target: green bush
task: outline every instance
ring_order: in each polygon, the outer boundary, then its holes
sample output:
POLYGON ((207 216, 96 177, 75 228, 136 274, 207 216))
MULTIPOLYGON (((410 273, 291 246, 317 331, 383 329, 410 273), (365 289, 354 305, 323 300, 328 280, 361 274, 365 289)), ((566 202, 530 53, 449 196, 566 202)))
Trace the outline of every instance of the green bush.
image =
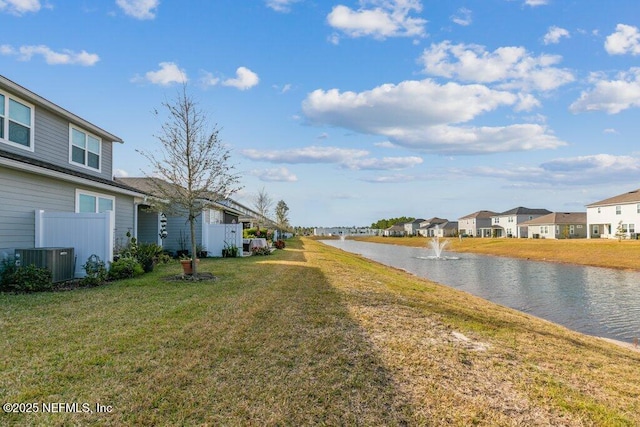
POLYGON ((109 278, 116 280, 137 277, 144 274, 144 270, 142 266, 138 261, 138 260, 132 257, 122 257, 112 262, 109 272, 109 278))
POLYGON ((11 290, 9 285, 12 284, 13 275, 16 270, 15 263, 15 259, 12 257, 4 258, 0 264, 0 291, 7 291, 11 290))
MULTIPOLYGON (((17 267, 7 280, 9 283, 7 284, 8 290, 19 292, 37 292, 51 290, 53 287, 51 272, 45 268, 39 267, 31 264, 29 265, 17 267)), ((3 273, 3 281, 5 279, 3 273)))

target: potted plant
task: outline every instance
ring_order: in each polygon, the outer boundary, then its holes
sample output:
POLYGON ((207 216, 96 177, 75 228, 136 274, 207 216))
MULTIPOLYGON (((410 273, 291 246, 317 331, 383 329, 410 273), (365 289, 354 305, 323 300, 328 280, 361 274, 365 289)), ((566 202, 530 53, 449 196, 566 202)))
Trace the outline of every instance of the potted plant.
POLYGON ((225 242, 225 246, 222 250, 222 256, 226 258, 229 257, 237 257, 238 255, 239 250, 237 246, 232 244, 233 245, 230 245, 225 242))
POLYGON ((204 246, 200 245, 196 245, 196 254, 198 258, 207 258, 208 256, 208 252, 204 246))
MULTIPOLYGON (((193 259, 187 256, 183 256, 180 258, 180 262, 183 270, 183 274, 186 275, 192 275, 193 273, 193 269, 192 265, 193 259)), ((197 258, 195 259, 196 263, 199 263, 200 259, 197 258)))

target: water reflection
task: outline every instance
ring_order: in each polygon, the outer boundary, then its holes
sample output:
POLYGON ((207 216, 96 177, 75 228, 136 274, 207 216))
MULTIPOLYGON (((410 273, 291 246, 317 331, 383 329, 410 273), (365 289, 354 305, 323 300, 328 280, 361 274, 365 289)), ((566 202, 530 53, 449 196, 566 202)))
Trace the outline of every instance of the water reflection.
POLYGON ((331 240, 324 243, 415 274, 445 285, 451 286, 500 304, 546 319, 582 333, 616 339, 629 342, 640 335, 640 273, 598 268, 470 254, 454 254, 460 259, 454 260, 427 259, 433 253, 428 249, 362 242, 350 240, 342 241, 331 240))

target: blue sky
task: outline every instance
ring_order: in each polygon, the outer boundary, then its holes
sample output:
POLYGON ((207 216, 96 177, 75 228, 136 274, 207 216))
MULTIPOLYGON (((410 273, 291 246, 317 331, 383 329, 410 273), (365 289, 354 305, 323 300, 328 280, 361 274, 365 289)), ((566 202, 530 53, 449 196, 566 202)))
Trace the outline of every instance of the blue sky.
POLYGON ((0 0, 0 74, 124 139, 125 144, 115 147, 114 166, 120 176, 141 176, 149 164, 136 150, 154 151, 162 122, 152 112, 164 101, 174 99, 185 79, 191 94, 221 129, 221 139, 229 146, 244 188, 235 198, 249 205, 261 187, 274 199, 287 202, 292 224, 306 226, 369 225, 377 219, 400 216, 456 218, 480 210, 504 211, 519 206, 560 211, 585 211, 583 205, 640 187, 640 147, 637 140, 640 98, 640 6, 636 0, 436 0, 227 0, 203 1, 149 0, 0 0))

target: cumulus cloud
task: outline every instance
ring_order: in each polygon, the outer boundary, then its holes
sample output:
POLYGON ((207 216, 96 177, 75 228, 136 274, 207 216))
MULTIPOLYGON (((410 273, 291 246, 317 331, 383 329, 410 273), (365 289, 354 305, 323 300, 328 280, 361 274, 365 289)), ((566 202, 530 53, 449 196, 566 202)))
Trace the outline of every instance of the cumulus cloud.
POLYGON ((640 54, 640 32, 637 27, 623 24, 618 24, 616 27, 616 31, 607 37, 605 41, 605 50, 612 55, 616 55, 631 54, 635 56, 640 54))
POLYGON ((472 22, 472 11, 469 9, 463 7, 463 8, 458 9, 457 13, 451 17, 452 21, 457 24, 463 26, 467 26, 471 24, 472 22))
POLYGON ((202 85, 206 87, 213 86, 217 85, 220 81, 220 78, 214 76, 212 73, 208 72, 201 72, 202 75, 199 81, 202 85))
POLYGON ((546 45, 559 43, 561 38, 565 37, 568 38, 571 36, 568 30, 556 26, 552 26, 545 35, 543 39, 544 44, 546 45))
POLYGON ((291 11, 291 5, 299 1, 300 0, 266 0, 266 5, 270 8, 277 12, 283 13, 287 13, 291 11))
POLYGON ((257 170, 253 170, 251 174, 257 177, 262 181, 269 182, 295 182, 299 180, 296 175, 292 173, 285 167, 280 168, 257 170))
POLYGON ((534 7, 546 5, 548 4, 549 0, 525 0, 525 4, 529 6, 534 7))
POLYGON ((176 83, 184 83, 188 81, 188 78, 186 72, 178 67, 178 65, 172 62, 161 62, 159 65, 160 69, 155 71, 149 71, 142 77, 136 76, 131 80, 135 82, 144 81, 163 86, 167 86, 176 83))
POLYGON ((618 156, 607 154, 591 155, 556 159, 543 163, 538 166, 505 168, 481 167, 457 171, 468 175, 497 178, 518 182, 560 185, 577 185, 596 184, 604 182, 623 182, 640 179, 640 159, 629 156, 618 156))
MULTIPOLYGON (((361 6, 357 11, 343 5, 338 5, 334 7, 327 17, 328 24, 346 36, 355 38, 368 36, 378 39, 384 39, 388 37, 424 37, 427 20, 410 15, 415 12, 419 13, 423 9, 420 0, 361 0, 361 6)), ((334 35, 333 43, 338 43, 334 35)))
POLYGON ((85 51, 77 52, 65 49, 59 52, 54 51, 50 48, 44 45, 27 45, 16 48, 9 45, 2 45, 0 48, 0 54, 17 56, 20 61, 29 61, 35 56, 42 56, 46 63, 52 65, 71 65, 92 66, 96 64, 100 59, 98 55, 89 53, 85 51))
POLYGON ((501 127, 477 127, 459 125, 474 119, 480 115, 504 106, 510 106, 517 109, 524 103, 532 103, 531 99, 523 98, 509 92, 493 90, 483 85, 462 85, 452 82, 440 85, 428 79, 420 81, 406 81, 396 85, 386 84, 364 92, 340 92, 336 89, 326 91, 317 90, 309 94, 303 103, 303 112, 311 123, 342 127, 362 133, 384 136, 393 144, 428 152, 466 154, 553 148, 566 144, 551 133, 545 126, 533 124, 520 124, 501 127))
POLYGON ((37 12, 41 9, 41 5, 40 0, 0 0, 0 11, 5 12, 19 16, 29 12, 33 13, 37 12))
POLYGON ((424 72, 431 75, 455 79, 467 82, 475 82, 489 84, 496 84, 498 88, 527 90, 550 91, 575 80, 573 75, 569 70, 553 67, 563 59, 556 55, 531 56, 524 47, 501 47, 491 52, 486 51, 485 47, 479 45, 453 44, 449 41, 445 41, 438 44, 433 44, 425 50, 419 60, 424 66, 424 72))
POLYGON ((249 69, 245 67, 239 67, 236 71, 236 78, 227 79, 223 81, 222 85, 234 87, 240 90, 245 90, 255 86, 259 83, 259 79, 258 75, 249 69))
POLYGON ((365 150, 338 148, 340 147, 328 147, 311 146, 296 149, 282 150, 263 150, 247 149, 240 152, 246 157, 252 160, 259 161, 265 161, 273 163, 302 164, 313 164, 317 163, 332 164, 336 164, 344 168, 354 170, 398 170, 410 168, 420 164, 423 162, 422 158, 416 156, 400 157, 385 157, 381 159, 369 157, 369 152, 365 150))
POLYGON ((624 110, 635 107, 640 107, 640 68, 632 68, 628 71, 619 73, 614 80, 610 80, 599 74, 593 74, 590 79, 593 86, 590 90, 583 91, 578 99, 570 105, 570 110, 574 113, 593 111, 605 111, 610 114, 616 114, 624 110))
POLYGON ((154 19, 159 5, 159 0, 116 0, 116 4, 122 9, 124 13, 134 18, 142 20, 147 20, 154 19))

